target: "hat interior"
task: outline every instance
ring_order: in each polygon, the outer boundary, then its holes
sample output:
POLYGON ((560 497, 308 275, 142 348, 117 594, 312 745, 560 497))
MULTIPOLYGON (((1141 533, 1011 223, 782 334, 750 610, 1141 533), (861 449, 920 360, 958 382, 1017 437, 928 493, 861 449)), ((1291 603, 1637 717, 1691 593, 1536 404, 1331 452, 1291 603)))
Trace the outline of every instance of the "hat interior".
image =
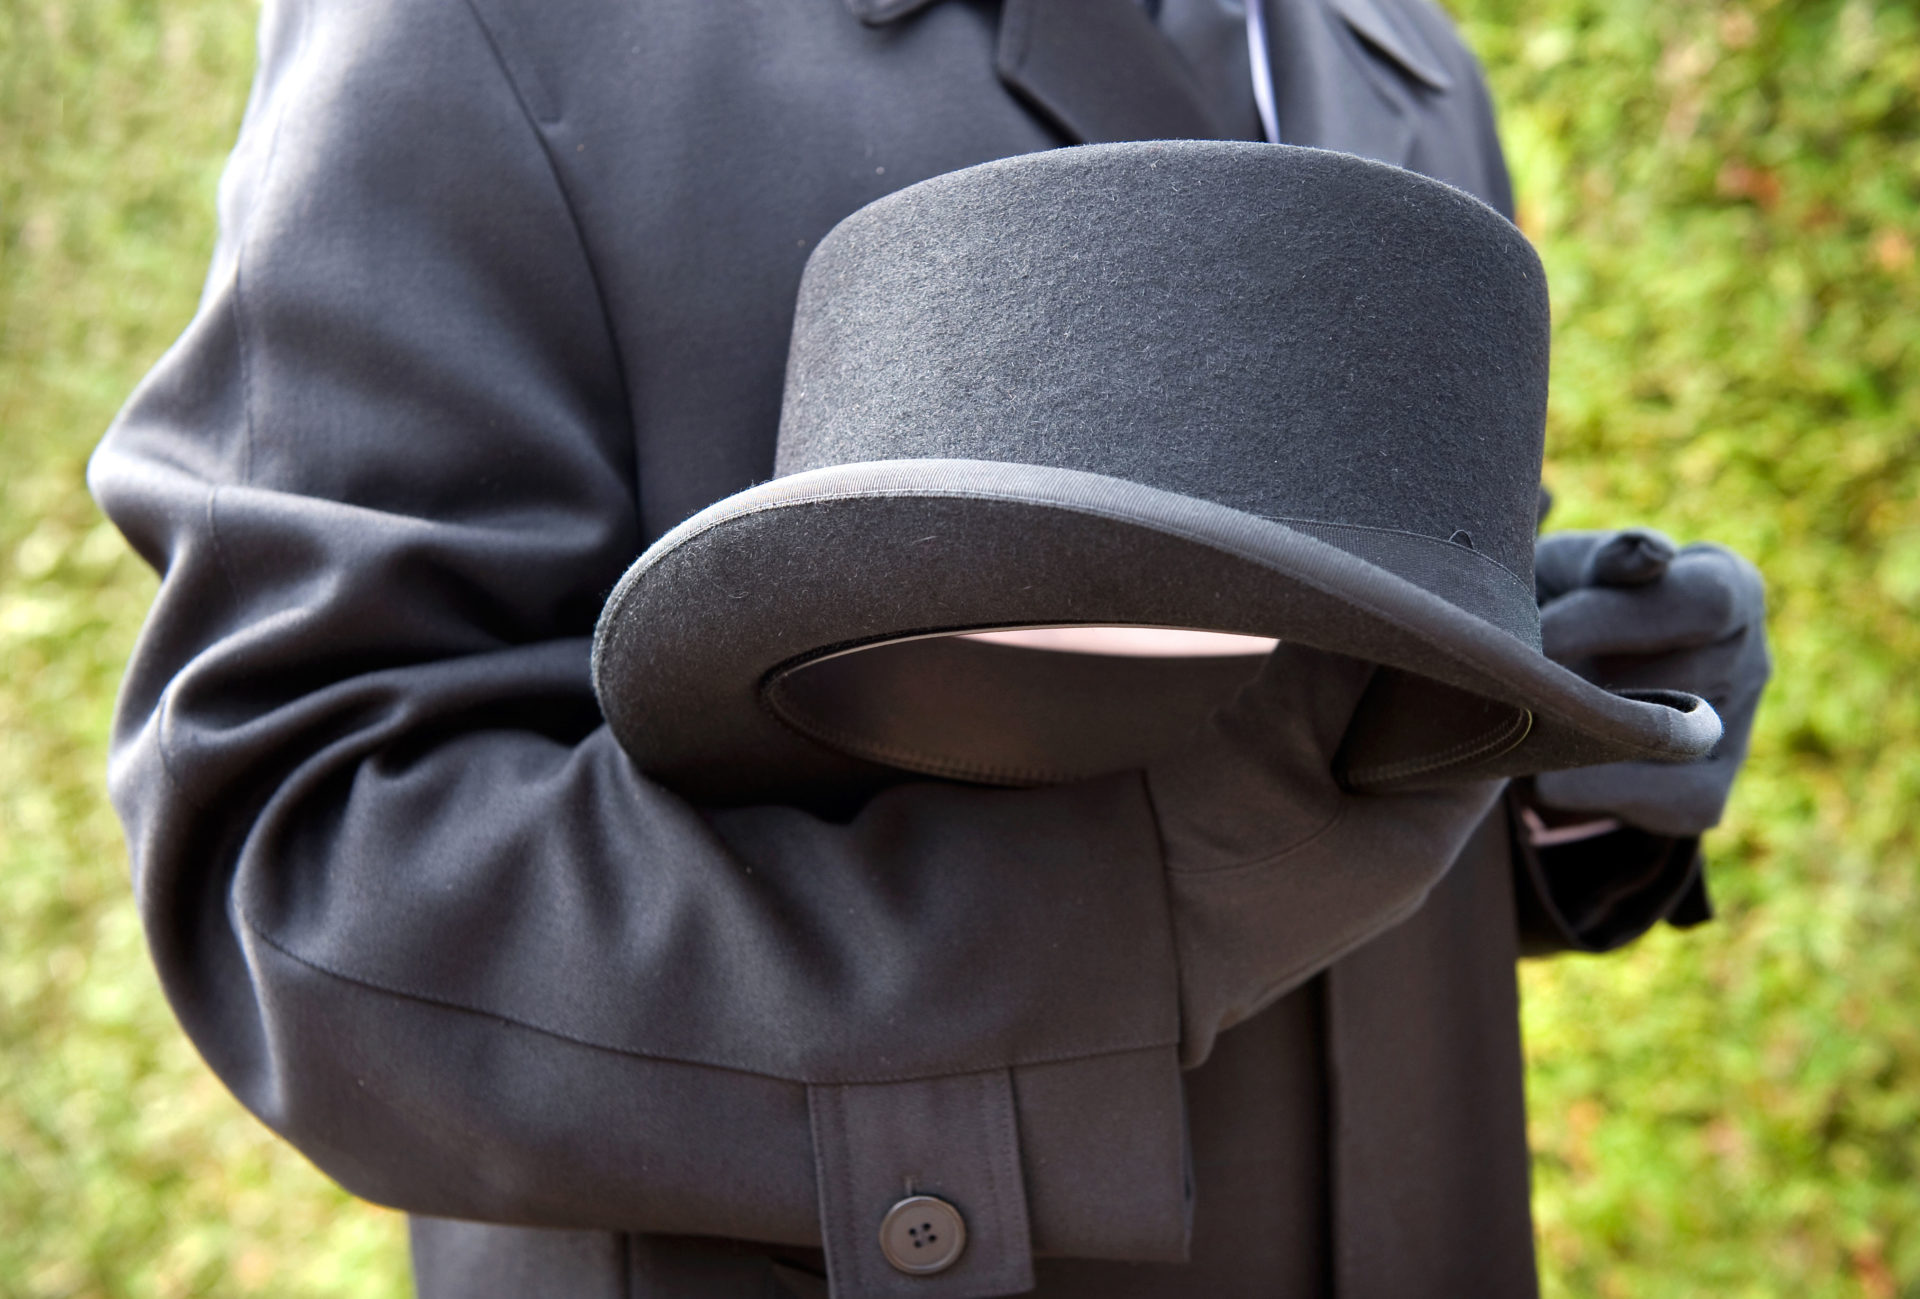
MULTIPOLYGON (((1130 625, 1064 625, 897 638, 805 658, 768 674, 762 699, 787 726, 841 754, 903 771, 993 785, 1024 786, 1058 783, 1138 768, 1175 751, 1259 672, 1276 640, 1241 634, 1130 625)), ((1363 698, 1334 765, 1335 775, 1351 788, 1384 788, 1433 779, 1518 746, 1532 727, 1531 713, 1381 668, 1363 698)))

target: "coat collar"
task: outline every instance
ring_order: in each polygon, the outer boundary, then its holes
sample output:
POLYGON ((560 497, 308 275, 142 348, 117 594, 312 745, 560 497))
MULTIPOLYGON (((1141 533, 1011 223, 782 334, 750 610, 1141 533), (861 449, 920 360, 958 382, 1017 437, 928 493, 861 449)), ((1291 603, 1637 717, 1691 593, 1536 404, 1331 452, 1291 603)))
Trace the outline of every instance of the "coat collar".
MULTIPOLYGON (((1070 140, 1078 143, 1177 138, 1219 138, 1233 133, 1230 126, 1213 121, 1189 67, 1135 0, 1003 0, 995 67, 1005 85, 1070 140)), ((1401 165, 1410 156, 1414 133, 1410 95, 1449 91, 1454 80, 1426 40, 1378 0, 1265 0, 1282 135, 1288 143, 1335 149, 1401 165)), ((850 11, 866 25, 883 26, 935 5, 941 0, 843 0, 850 11)))
POLYGON ((1219 138, 1232 133, 1229 127, 1212 119, 1200 88, 1186 62, 1135 0, 1003 0, 995 67, 1002 81, 1070 138, 1086 144, 1148 139, 1219 138))
MULTIPOLYGON (((1211 118, 1193 74, 1136 0, 1003 0, 995 67, 1003 84, 1069 139, 1081 143, 1174 138, 1219 138, 1229 131, 1211 118)), ((939 0, 844 0, 851 11, 865 24, 882 25, 907 17, 939 0)))
POLYGON ((1406 165, 1413 153, 1418 115, 1417 96, 1442 92, 1427 79, 1446 77, 1435 58, 1422 58, 1426 76, 1410 67, 1395 50, 1418 48, 1409 34, 1388 23, 1377 0, 1268 0, 1266 7, 1268 47, 1282 141, 1348 153, 1396 165, 1406 165), (1354 14, 1363 14, 1371 30, 1362 28, 1354 14))
POLYGON ((1431 45, 1412 24, 1394 14, 1377 0, 1330 0, 1332 7, 1352 30, 1407 73, 1433 91, 1448 91, 1454 86, 1454 80, 1431 45))
POLYGON ((939 0, 844 0, 847 6, 858 19, 869 25, 883 25, 922 9, 939 0))

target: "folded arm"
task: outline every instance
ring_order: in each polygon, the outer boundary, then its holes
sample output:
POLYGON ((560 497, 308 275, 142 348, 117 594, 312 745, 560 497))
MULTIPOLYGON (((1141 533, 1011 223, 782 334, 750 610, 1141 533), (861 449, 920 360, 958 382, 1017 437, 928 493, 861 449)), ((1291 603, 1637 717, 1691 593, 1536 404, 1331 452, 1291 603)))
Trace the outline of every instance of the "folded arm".
POLYGON ((1002 793, 920 785, 884 793, 846 825, 780 807, 703 813, 638 774, 601 725, 588 682, 588 639, 602 597, 638 549, 632 427, 595 280, 541 145, 463 7, 285 3, 268 7, 259 84, 222 195, 222 238, 200 314, 110 431, 91 468, 96 495, 164 581, 123 690, 111 774, 156 964, 187 1032, 242 1101, 354 1192, 413 1211, 498 1221, 734 1236, 811 1246, 841 1230, 863 1251, 905 1168, 968 1207, 972 1242, 959 1284, 973 1294, 1021 1290, 1029 1250, 1112 1258, 1174 1258, 1185 1248, 1176 979, 1157 835, 1137 776, 1058 790, 1002 793))

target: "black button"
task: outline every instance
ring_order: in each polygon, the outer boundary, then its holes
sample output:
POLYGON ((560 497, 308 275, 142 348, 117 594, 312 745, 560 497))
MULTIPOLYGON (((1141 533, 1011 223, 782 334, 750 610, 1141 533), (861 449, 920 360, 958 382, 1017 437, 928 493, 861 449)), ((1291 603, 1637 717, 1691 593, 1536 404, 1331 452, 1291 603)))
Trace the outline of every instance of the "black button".
POLYGON ((964 1221, 956 1208, 944 1200, 930 1196, 910 1196, 895 1204, 882 1221, 879 1236, 881 1249, 888 1262, 897 1270, 912 1275, 928 1275, 944 1271, 956 1262, 964 1248, 966 1236, 964 1221))

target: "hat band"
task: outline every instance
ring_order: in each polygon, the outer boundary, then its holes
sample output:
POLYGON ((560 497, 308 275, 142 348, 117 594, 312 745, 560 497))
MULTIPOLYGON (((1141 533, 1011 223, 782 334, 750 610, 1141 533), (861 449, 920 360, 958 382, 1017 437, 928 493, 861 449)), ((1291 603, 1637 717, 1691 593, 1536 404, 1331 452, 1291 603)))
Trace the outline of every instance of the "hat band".
POLYGON ((1494 624, 1535 650, 1540 648, 1538 603, 1531 585, 1495 559, 1471 547, 1471 542, 1448 541, 1405 531, 1293 518, 1277 518, 1270 520, 1319 539, 1389 571, 1494 624))
POLYGON ((1389 528, 1256 514, 1206 500, 1081 470, 1003 461, 915 458, 853 462, 802 470, 758 485, 693 515, 656 541, 634 566, 637 572, 704 532, 747 515, 849 498, 910 497, 996 500, 1051 507, 1140 525, 1234 552, 1257 563, 1268 550, 1275 525, 1314 538, 1399 577, 1488 622, 1537 652, 1540 646, 1537 603, 1531 583, 1471 545, 1389 528))

